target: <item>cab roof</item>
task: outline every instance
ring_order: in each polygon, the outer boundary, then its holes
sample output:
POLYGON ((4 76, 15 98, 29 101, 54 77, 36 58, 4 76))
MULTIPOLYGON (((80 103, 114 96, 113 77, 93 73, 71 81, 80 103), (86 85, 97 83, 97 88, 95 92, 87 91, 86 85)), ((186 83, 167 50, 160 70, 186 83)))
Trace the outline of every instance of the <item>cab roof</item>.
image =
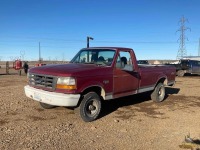
POLYGON ((106 49, 119 50, 133 50, 131 48, 119 47, 91 47, 87 48, 83 48, 82 50, 89 49, 94 49, 92 50, 97 49, 106 49))

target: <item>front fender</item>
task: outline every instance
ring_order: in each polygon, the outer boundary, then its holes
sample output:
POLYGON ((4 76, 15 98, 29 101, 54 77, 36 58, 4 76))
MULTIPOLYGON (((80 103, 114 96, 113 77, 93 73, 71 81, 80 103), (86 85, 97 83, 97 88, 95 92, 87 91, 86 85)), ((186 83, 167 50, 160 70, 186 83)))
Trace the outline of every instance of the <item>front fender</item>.
POLYGON ((81 85, 80 89, 79 89, 81 93, 87 89, 91 87, 101 87, 99 88, 104 89, 104 85, 98 82, 88 82, 86 83, 82 85, 81 85))

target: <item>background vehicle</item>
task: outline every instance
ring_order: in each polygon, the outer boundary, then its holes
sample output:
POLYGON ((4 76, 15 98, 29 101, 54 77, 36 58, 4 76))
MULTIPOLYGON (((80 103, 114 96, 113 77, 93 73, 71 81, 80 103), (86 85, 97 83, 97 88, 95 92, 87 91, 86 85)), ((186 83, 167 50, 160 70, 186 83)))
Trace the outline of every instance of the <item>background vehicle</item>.
POLYGON ((195 60, 184 59, 180 60, 178 64, 170 64, 173 65, 176 67, 176 72, 177 72, 176 74, 181 77, 182 77, 187 73, 191 74, 195 74, 200 75, 200 61, 196 60, 195 60))
POLYGON ((138 59, 137 64, 149 64, 148 60, 139 60, 138 59))
POLYGON ((98 47, 94 48, 85 48, 79 51, 69 64, 55 65, 49 65, 40 67, 36 67, 29 70, 29 85, 25 86, 25 90, 26 96, 39 102, 43 108, 51 108, 55 106, 59 106, 74 107, 83 120, 87 122, 95 120, 99 115, 102 109, 102 101, 145 92, 152 91, 151 98, 156 102, 160 102, 164 100, 165 96, 165 86, 169 85, 170 86, 174 84, 176 72, 174 66, 154 65, 144 65, 138 66, 135 55, 133 50, 129 48, 111 47, 98 47))

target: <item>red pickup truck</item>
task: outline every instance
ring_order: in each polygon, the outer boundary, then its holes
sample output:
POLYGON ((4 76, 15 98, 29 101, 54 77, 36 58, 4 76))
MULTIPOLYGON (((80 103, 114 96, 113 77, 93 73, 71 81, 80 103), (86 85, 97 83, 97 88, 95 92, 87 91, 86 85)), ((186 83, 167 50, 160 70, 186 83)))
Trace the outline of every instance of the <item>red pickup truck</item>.
POLYGON ((97 119, 102 109, 102 101, 108 100, 144 92, 152 91, 151 98, 156 102, 161 102, 165 97, 165 86, 172 86, 175 82, 176 70, 174 66, 156 65, 138 65, 133 49, 128 48, 112 47, 91 47, 87 48, 81 49, 69 64, 49 65, 33 68, 29 70, 28 77, 28 85, 24 87, 26 96, 34 100, 39 101, 41 106, 46 109, 58 106, 72 107, 76 109, 78 113, 84 121, 88 122, 97 119))

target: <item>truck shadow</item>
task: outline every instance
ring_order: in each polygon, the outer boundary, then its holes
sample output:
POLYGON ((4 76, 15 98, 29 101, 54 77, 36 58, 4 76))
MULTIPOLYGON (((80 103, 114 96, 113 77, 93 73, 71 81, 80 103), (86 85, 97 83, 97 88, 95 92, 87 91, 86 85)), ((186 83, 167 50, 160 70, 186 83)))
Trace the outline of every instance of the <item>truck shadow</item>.
POLYGON ((166 91, 165 100, 169 97, 169 95, 178 94, 180 90, 180 88, 177 88, 165 87, 165 93, 166 91))
POLYGON ((103 110, 101 114, 100 118, 110 114, 111 113, 117 110, 118 108, 137 104, 147 101, 150 101, 151 100, 150 96, 150 92, 146 92, 146 93, 139 94, 130 96, 128 96, 121 98, 114 99, 107 101, 103 101, 103 107, 102 105, 103 109, 102 107, 103 110))
POLYGON ((196 74, 191 74, 187 73, 183 76, 185 77, 196 78, 200 78, 200 75, 196 74))
MULTIPOLYGON (((102 109, 103 109, 101 114, 99 118, 101 118, 114 112, 119 108, 128 106, 135 105, 145 102, 151 101, 151 96, 150 98, 151 92, 146 92, 144 93, 143 93, 135 95, 125 97, 121 98, 119 98, 107 101, 103 101, 102 109)), ((167 87, 164 89, 166 90, 166 94, 164 102, 170 95, 177 94, 181 90, 177 88, 173 88, 167 87)))

